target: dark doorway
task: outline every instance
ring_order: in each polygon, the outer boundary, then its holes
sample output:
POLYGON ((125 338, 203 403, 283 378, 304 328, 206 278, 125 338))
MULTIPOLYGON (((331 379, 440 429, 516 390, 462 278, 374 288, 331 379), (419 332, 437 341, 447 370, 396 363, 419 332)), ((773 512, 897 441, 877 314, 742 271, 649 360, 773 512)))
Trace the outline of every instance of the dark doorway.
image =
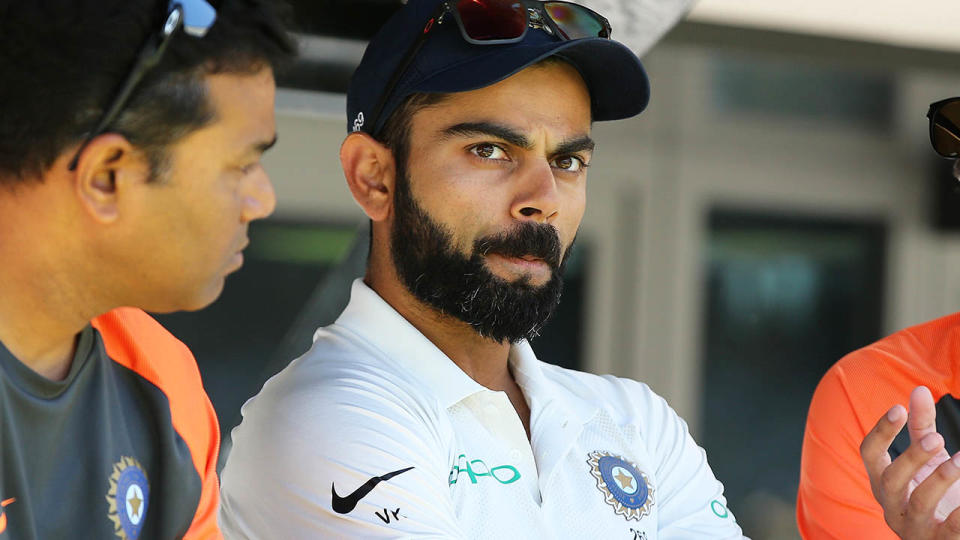
POLYGON ((704 325, 704 409, 701 439, 717 477, 724 483, 728 499, 745 531, 754 534, 765 529, 766 513, 792 511, 797 490, 802 439, 807 409, 814 390, 823 373, 843 355, 882 337, 886 227, 881 221, 794 216, 719 208, 710 214, 708 242, 706 248, 706 300, 704 325))
MULTIPOLYGON (((155 317, 169 330, 190 348, 198 362, 205 387, 217 413, 224 438, 239 418, 240 405, 258 392, 268 376, 274 356, 319 283, 345 258, 357 233, 355 225, 347 225, 268 221, 251 223, 249 230, 250 245, 245 252, 245 264, 241 270, 228 277, 224 292, 211 306, 196 312, 181 312, 155 317)), ((291 352, 288 361, 308 348, 310 341, 306 339, 299 344, 299 351, 291 352)))

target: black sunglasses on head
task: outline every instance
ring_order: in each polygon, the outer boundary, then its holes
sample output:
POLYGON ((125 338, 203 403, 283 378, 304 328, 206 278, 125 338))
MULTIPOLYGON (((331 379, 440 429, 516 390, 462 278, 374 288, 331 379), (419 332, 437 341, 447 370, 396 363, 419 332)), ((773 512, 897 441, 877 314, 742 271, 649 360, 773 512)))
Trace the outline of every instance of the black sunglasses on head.
POLYGON ((95 137, 107 132, 128 102, 134 90, 147 73, 159 63, 173 35, 181 28, 188 35, 198 38, 204 37, 216 20, 216 10, 205 0, 168 0, 168 14, 161 29, 149 37, 141 49, 135 62, 119 90, 94 129, 87 134, 68 165, 70 171, 75 170, 82 152, 95 137))
POLYGON ((516 43, 523 40, 529 28, 540 29, 565 41, 592 37, 609 38, 613 29, 606 18, 585 6, 565 1, 513 0, 449 0, 441 3, 437 10, 426 23, 424 28, 391 77, 374 109, 370 125, 376 126, 383 109, 411 63, 424 44, 431 30, 437 25, 443 24, 448 14, 452 14, 464 39, 473 45, 494 45, 516 43))
POLYGON ((946 158, 960 158, 960 97, 953 97, 930 104, 927 116, 930 121, 930 137, 933 148, 940 155, 946 158))

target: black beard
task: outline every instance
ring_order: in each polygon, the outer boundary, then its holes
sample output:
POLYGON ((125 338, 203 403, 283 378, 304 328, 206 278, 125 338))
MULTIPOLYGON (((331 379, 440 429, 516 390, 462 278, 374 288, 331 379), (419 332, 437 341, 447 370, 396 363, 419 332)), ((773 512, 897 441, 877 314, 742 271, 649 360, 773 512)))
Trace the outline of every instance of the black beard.
POLYGON ((414 297, 438 311, 468 324, 481 336, 500 343, 507 341, 513 343, 537 337, 559 303, 563 285, 562 274, 571 246, 564 252, 556 230, 552 225, 524 222, 508 231, 476 240, 469 258, 459 252, 453 244, 452 235, 444 226, 434 221, 413 198, 405 171, 398 170, 395 200, 395 218, 391 232, 391 255, 400 280, 414 297), (510 257, 533 256, 541 259, 551 268, 551 277, 545 285, 533 286, 527 276, 511 282, 495 275, 485 266, 484 257, 490 253, 510 257))

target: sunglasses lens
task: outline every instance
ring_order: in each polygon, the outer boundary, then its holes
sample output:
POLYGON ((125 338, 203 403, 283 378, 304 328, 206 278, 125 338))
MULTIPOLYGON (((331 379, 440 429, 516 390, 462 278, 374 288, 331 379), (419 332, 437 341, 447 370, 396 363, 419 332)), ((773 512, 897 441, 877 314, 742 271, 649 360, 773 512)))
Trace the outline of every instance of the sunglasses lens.
POLYGON ((456 5, 464 31, 472 39, 478 41, 488 41, 514 39, 520 38, 524 33, 527 24, 526 9, 521 2, 514 0, 459 0, 456 5))
POLYGON ((550 16, 567 39, 571 40, 592 37, 599 37, 608 38, 610 34, 609 29, 595 13, 579 5, 566 2, 544 2, 543 5, 550 16))
POLYGON ((931 138, 935 151, 946 157, 955 157, 960 155, 960 100, 947 102, 937 110, 931 121, 931 138))

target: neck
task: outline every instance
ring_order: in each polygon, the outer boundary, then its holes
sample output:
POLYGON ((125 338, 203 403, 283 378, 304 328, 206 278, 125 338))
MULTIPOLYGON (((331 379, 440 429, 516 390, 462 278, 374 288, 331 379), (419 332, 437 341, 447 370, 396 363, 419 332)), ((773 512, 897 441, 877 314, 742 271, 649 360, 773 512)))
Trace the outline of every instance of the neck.
POLYGON ((44 221, 36 218, 30 219, 30 198, 4 194, 0 199, 0 215, 5 216, 0 222, 0 261, 10 261, 0 265, 0 341, 18 360, 37 373, 52 380, 62 380, 69 372, 73 358, 77 335, 98 311, 90 309, 90 302, 83 302, 92 287, 77 287, 77 284, 90 284, 89 280, 77 278, 76 274, 82 265, 68 254, 68 248, 55 245, 62 234, 50 229, 44 221))
MULTIPOLYGON (((62 380, 69 372, 74 353, 76 336, 88 322, 89 317, 69 307, 68 295, 57 294, 55 286, 47 288, 50 283, 38 283, 38 273, 26 278, 14 275, 10 268, 2 268, 0 272, 0 340, 13 356, 32 370, 51 380, 62 380)), ((10 260, 1 253, 6 250, 0 250, 0 260, 10 260)))
POLYGON ((510 371, 508 363, 510 344, 497 342, 481 336, 469 325, 453 317, 443 315, 414 297, 403 285, 391 264, 387 264, 375 249, 369 262, 365 283, 438 348, 455 364, 477 383, 491 390, 505 392, 518 415, 529 440, 530 436, 530 410, 523 393, 510 371))
POLYGON ((516 386, 508 367, 510 344, 497 342, 483 337, 467 324, 453 317, 444 315, 415 298, 402 284, 398 279, 383 278, 376 272, 370 271, 365 278, 365 283, 369 286, 469 376, 478 383, 492 390, 507 391, 516 386))

